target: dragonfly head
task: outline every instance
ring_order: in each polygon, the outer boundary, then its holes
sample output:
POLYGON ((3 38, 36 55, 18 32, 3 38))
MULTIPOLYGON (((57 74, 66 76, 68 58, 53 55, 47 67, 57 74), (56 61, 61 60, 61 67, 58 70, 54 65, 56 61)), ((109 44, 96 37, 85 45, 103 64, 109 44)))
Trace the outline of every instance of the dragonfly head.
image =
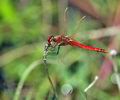
POLYGON ((48 42, 45 46, 45 52, 48 51, 48 48, 51 47, 53 39, 54 39, 54 36, 52 35, 48 37, 47 42, 48 42))
POLYGON ((55 39, 53 35, 52 35, 48 37, 48 41, 47 39, 49 45, 52 45, 52 43, 55 39))

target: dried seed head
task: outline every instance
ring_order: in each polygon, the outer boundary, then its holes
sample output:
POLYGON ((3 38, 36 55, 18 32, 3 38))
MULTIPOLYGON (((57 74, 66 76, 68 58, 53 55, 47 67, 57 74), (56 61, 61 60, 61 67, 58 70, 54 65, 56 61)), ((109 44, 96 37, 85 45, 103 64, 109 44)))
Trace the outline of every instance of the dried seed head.
POLYGON ((113 50, 110 50, 109 54, 112 56, 116 56, 117 55, 117 51, 115 49, 111 49, 113 50))
POLYGON ((73 91, 73 87, 69 84, 64 84, 61 89, 62 94, 66 96, 72 93, 73 91))

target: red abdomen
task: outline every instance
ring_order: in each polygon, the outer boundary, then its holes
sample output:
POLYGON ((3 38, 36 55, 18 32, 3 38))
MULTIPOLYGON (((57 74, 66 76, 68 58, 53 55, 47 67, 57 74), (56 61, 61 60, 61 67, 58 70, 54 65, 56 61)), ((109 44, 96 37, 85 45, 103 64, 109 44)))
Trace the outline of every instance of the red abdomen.
POLYGON ((107 51, 103 49, 99 48, 94 48, 96 47, 89 46, 82 44, 79 42, 72 40, 73 41, 69 41, 69 45, 74 46, 88 50, 100 52, 107 53, 107 51))

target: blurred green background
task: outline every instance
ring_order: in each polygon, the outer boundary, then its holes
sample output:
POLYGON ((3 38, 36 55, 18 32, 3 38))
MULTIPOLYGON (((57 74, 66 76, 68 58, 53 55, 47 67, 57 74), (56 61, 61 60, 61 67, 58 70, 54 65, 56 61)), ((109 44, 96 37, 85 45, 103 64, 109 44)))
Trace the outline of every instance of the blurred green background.
POLYGON ((58 35, 64 33, 65 35, 74 36, 75 39, 87 45, 91 45, 95 47, 104 48, 107 50, 115 49, 117 54, 113 57, 111 53, 105 54, 92 51, 89 51, 74 47, 69 46, 61 47, 59 55, 55 54, 56 50, 48 52, 47 64, 51 78, 55 87, 59 100, 107 100, 119 100, 120 96, 120 77, 119 73, 120 69, 119 39, 120 27, 120 0, 0 0, 0 100, 56 100, 50 83, 47 77, 43 62, 44 47, 47 42, 48 35, 58 35), (95 83, 93 87, 86 92, 86 95, 83 90, 93 81, 96 74, 100 79, 95 83), (86 16, 84 20, 80 21, 83 16, 86 16), (66 8, 69 10, 64 14, 66 8))

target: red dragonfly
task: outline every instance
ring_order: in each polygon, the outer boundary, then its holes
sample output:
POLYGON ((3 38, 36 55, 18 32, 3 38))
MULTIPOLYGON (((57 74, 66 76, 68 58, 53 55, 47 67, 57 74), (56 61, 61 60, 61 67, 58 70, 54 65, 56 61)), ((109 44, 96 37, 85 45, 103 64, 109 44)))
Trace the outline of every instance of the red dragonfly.
MULTIPOLYGON (((54 48, 57 46, 58 46, 58 48, 57 55, 59 52, 59 50, 61 46, 71 45, 72 46, 82 48, 88 50, 100 52, 105 53, 109 52, 104 49, 94 47, 85 45, 81 43, 80 42, 75 40, 68 36, 66 36, 63 34, 60 35, 54 36, 53 35, 49 36, 47 42, 48 42, 45 47, 45 51, 47 52, 49 47, 54 48)), ((64 21, 66 21, 65 15, 68 9, 69 8, 66 8, 64 14, 64 21)), ((80 20, 79 22, 83 20, 85 17, 84 15, 80 20)))
POLYGON ((50 37, 49 35, 47 42, 48 42, 46 46, 47 46, 46 50, 50 47, 55 48, 57 45, 58 47, 57 55, 59 52, 59 50, 61 46, 72 45, 70 46, 82 48, 88 50, 100 52, 105 53, 109 52, 104 49, 94 47, 85 45, 76 40, 75 40, 68 36, 60 35, 55 36, 51 35, 50 37))

